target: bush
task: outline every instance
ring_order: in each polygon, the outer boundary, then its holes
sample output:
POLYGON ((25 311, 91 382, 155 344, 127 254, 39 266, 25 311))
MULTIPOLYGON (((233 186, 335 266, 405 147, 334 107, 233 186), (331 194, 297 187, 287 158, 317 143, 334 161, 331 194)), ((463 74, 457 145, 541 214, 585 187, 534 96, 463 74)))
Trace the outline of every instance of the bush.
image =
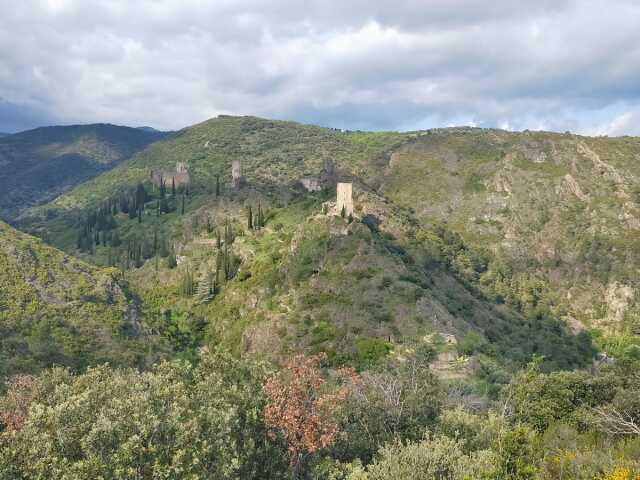
POLYGON ((427 438, 420 442, 396 443, 383 447, 373 464, 366 469, 356 468, 346 479, 351 480, 417 480, 434 479, 443 480, 490 479, 495 478, 496 464, 496 457, 491 451, 487 450, 464 454, 461 442, 442 436, 436 436, 431 438, 427 438))

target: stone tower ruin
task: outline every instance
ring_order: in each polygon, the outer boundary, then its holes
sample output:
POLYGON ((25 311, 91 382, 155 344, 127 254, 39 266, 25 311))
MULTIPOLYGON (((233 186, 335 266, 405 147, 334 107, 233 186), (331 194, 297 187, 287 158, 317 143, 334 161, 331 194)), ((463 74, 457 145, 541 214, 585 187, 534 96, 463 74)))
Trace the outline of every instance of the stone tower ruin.
POLYGON ((337 194, 336 207, 338 214, 342 214, 341 213, 344 206, 345 214, 346 216, 353 215, 354 207, 353 209, 352 188, 352 183, 337 183, 337 194))
POLYGON ((240 188, 243 184, 243 180, 240 160, 232 160, 232 187, 236 189, 240 188))

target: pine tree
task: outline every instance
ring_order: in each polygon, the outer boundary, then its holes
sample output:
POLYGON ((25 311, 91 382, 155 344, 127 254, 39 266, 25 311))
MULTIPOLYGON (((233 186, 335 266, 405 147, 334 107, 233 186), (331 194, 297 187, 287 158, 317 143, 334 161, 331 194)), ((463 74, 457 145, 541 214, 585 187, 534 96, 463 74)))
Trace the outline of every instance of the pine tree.
POLYGON ((248 225, 248 229, 251 230, 253 229, 253 221, 252 208, 250 204, 247 209, 248 225))

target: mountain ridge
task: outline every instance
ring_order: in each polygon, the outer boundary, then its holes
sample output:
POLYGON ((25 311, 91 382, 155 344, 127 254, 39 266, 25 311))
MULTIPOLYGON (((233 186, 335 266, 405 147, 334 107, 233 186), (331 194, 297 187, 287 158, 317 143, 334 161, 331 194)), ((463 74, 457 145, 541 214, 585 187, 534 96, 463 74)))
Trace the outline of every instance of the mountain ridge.
POLYGON ((78 125, 42 127, 6 136, 0 139, 0 166, 7 174, 0 176, 0 186, 5 194, 0 199, 0 217, 12 221, 26 208, 48 201, 73 186, 111 168, 134 153, 166 135, 160 132, 154 133, 108 124, 78 125))

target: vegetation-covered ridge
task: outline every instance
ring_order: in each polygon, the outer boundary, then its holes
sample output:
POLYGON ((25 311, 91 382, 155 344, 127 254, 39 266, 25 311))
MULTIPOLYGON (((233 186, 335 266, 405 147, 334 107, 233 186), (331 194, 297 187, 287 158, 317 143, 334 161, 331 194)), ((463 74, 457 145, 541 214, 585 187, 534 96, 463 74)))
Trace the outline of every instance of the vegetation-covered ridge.
POLYGON ((122 365, 142 365, 152 357, 155 341, 142 326, 136 304, 118 270, 97 268, 46 245, 40 240, 19 232, 0 222, 0 377, 4 378, 16 373, 32 373, 53 364, 64 365, 79 370, 89 365, 107 361, 122 365))
POLYGON ((336 363, 367 367, 392 351, 444 332, 466 340, 458 346, 442 346, 441 364, 446 367, 460 357, 461 374, 480 368, 491 382, 509 377, 492 362, 511 368, 524 365, 534 353, 546 355, 545 368, 569 368, 586 364, 594 353, 587 334, 573 335, 543 302, 528 301, 528 290, 514 291, 505 306, 503 285, 485 274, 495 260, 487 250, 475 246, 444 225, 418 221, 408 208, 400 208, 380 194, 380 180, 371 173, 388 163, 394 150, 416 139, 412 134, 346 132, 248 117, 223 117, 199 124, 153 145, 111 171, 75 189, 39 210, 24 225, 67 251, 101 264, 119 267, 142 301, 146 322, 172 339, 177 350, 192 351, 201 343, 222 343, 238 352, 266 353, 281 357, 294 350, 323 351, 336 363), (318 176, 328 160, 335 162, 338 178, 355 183, 355 219, 332 216, 323 203, 335 197, 335 187, 329 183, 320 192, 307 192, 299 180, 318 176), (188 188, 153 184, 148 181, 151 168, 169 169, 178 161, 187 163, 192 181, 188 188), (243 187, 232 188, 230 174, 232 160, 242 160, 243 187))
POLYGON ((2 137, 0 141, 0 188, 0 216, 6 220, 13 220, 25 209, 51 200, 66 190, 107 170, 166 135, 161 132, 152 132, 133 128, 104 124, 43 127, 2 137))

